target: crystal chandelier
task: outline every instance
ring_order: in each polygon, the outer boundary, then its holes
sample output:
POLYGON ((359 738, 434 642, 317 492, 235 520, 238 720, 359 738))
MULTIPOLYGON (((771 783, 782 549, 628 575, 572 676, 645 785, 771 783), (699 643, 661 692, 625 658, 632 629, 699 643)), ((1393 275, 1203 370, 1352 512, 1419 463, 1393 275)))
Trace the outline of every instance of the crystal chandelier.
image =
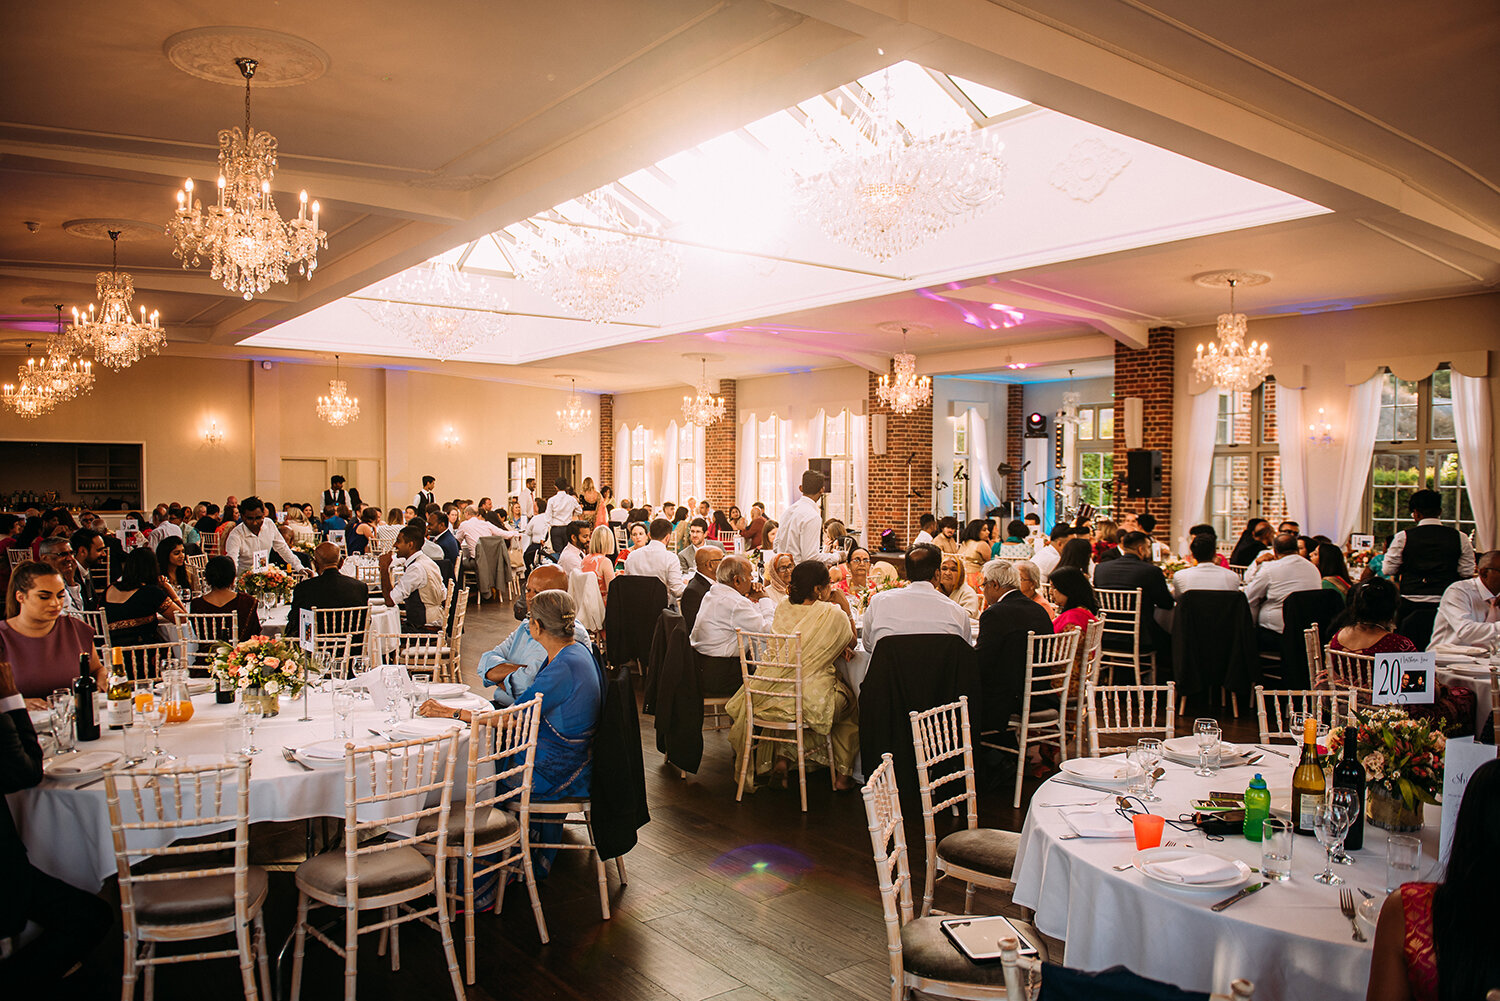
POLYGON ((80 356, 90 352, 95 360, 116 370, 124 369, 145 356, 157 354, 166 343, 165 334, 159 323, 159 311, 153 311, 148 317, 144 306, 140 307, 140 321, 136 320, 131 311, 134 289, 132 275, 118 271, 118 238, 121 231, 109 230, 112 246, 112 265, 110 271, 96 273, 96 287, 99 303, 97 309, 92 303, 86 316, 74 307, 72 323, 63 342, 68 353, 80 356))
POLYGON ((1218 342, 1209 344, 1206 354, 1203 344, 1198 345, 1193 371, 1197 378, 1210 383, 1223 391, 1242 392, 1251 391, 1261 384, 1270 370, 1272 362, 1267 353, 1268 345, 1252 341, 1246 348, 1245 341, 1248 327, 1246 314, 1234 312, 1234 292, 1238 279, 1229 276, 1225 279, 1230 291, 1230 312, 1217 316, 1218 342))
POLYGON ((318 228, 319 203, 313 202, 309 221, 307 191, 301 191, 298 218, 285 223, 272 201, 271 186, 277 164, 277 140, 268 133, 250 128, 250 83, 259 62, 255 59, 239 58, 234 61, 245 80, 245 123, 243 131, 238 128, 219 130, 218 204, 205 209, 195 197, 191 178, 177 194, 178 208, 165 229, 175 243, 174 255, 183 261, 183 267, 198 266, 201 257, 212 258, 211 274, 228 290, 241 293, 247 301, 273 284, 288 282, 287 265, 296 263, 298 272, 310 278, 317 266, 317 250, 327 245, 327 233, 318 228))
POLYGON ((856 101, 851 119, 864 141, 857 150, 845 150, 832 136, 819 136, 827 157, 825 170, 794 177, 795 190, 827 236, 881 262, 917 246, 959 221, 973 216, 1004 192, 1003 144, 982 129, 958 129, 923 137, 915 134, 898 120, 892 103, 889 71, 881 93, 864 92, 869 104, 856 101))
POLYGON ((46 374, 54 396, 61 402, 90 393, 94 386, 94 375, 91 362, 86 359, 76 357, 63 326, 62 305, 57 303, 56 332, 48 338, 47 347, 46 374))
POLYGON ((478 287, 452 263, 431 262, 426 267, 409 269, 396 277, 394 284, 381 290, 378 297, 361 303, 361 308, 374 320, 398 334, 418 350, 445 361, 497 336, 505 330, 505 316, 495 310, 507 309, 504 299, 486 297, 484 288, 478 287))
POLYGON ((916 375, 915 356, 905 351, 908 327, 901 325, 902 341, 902 351, 893 358, 894 375, 881 375, 877 388, 877 398, 879 403, 898 414, 908 414, 928 404, 932 397, 932 386, 930 377, 916 375))
POLYGON ((357 420, 360 414, 358 398, 348 395, 346 382, 339 378, 339 356, 335 355, 336 371, 335 378, 330 380, 328 395, 318 397, 316 409, 317 416, 334 427, 343 427, 357 420))
POLYGON ((703 371, 694 396, 684 396, 682 411, 687 423, 706 428, 723 418, 726 411, 724 398, 712 396, 706 374, 706 358, 702 358, 703 371))
POLYGON ((592 423, 592 411, 584 407, 582 399, 576 391, 576 382, 570 379, 571 391, 563 409, 556 411, 560 430, 575 434, 587 429, 592 423))
POLYGON ((562 307, 595 323, 604 323, 629 314, 673 292, 680 279, 681 261, 675 249, 646 227, 629 223, 621 206, 602 189, 582 196, 578 201, 592 222, 574 222, 551 216, 535 216, 518 240, 524 252, 520 263, 522 279, 554 300, 562 307))
POLYGON ((51 412, 59 402, 51 389, 45 362, 31 355, 31 343, 26 345, 28 357, 24 365, 19 367, 16 384, 6 383, 0 390, 0 400, 21 418, 33 419, 51 412))

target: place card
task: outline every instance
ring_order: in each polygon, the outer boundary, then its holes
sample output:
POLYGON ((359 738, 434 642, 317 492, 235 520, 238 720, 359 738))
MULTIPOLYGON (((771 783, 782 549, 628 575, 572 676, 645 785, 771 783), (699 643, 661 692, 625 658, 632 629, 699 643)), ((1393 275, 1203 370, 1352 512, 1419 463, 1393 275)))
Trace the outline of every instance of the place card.
POLYGON ((1435 701, 1434 681, 1435 669, 1435 653, 1428 651, 1375 654, 1372 673, 1372 705, 1405 704, 1429 704, 1435 701))
POLYGON ((251 570, 257 572, 264 571, 268 569, 270 565, 270 551, 252 551, 251 570))
POLYGON ((298 627, 299 635, 299 642, 302 649, 310 653, 314 651, 314 611, 310 609, 300 609, 298 627))

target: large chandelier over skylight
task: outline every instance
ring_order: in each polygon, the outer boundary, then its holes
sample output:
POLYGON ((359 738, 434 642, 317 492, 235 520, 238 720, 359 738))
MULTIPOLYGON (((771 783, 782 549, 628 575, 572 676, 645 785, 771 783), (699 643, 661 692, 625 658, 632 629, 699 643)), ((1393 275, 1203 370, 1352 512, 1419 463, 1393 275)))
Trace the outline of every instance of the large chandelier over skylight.
POLYGON ((92 353, 97 361, 116 370, 128 367, 146 355, 156 355, 167 342, 158 321, 159 313, 154 310, 148 317, 144 306, 140 307, 140 322, 136 321, 131 312, 134 288, 132 275, 118 271, 118 230, 109 230, 112 243, 112 263, 110 271, 96 273, 96 288, 99 300, 98 310, 91 303, 86 317, 75 307, 73 311, 73 322, 66 335, 67 346, 73 354, 92 353))
POLYGON ((295 263, 299 272, 310 278, 317 266, 317 250, 327 245, 327 233, 318 228, 319 203, 313 202, 309 221, 307 191, 301 192, 298 218, 290 222, 283 221, 272 200, 271 185, 277 164, 277 140, 268 133, 250 128, 250 84, 259 62, 255 59, 241 58, 234 60, 245 80, 245 122, 243 131, 235 127, 218 132, 219 152, 218 204, 205 210, 195 199, 191 178, 177 194, 178 209, 165 228, 175 244, 174 252, 185 268, 198 266, 201 255, 212 258, 211 277, 221 280, 225 289, 241 293, 247 301, 273 284, 288 282, 287 265, 295 263))
POLYGON ((1197 276, 1194 282, 1211 287, 1228 287, 1230 292, 1230 311, 1217 317, 1218 342, 1208 344, 1206 355, 1204 345, 1198 344, 1194 366, 1195 377, 1222 390, 1232 392, 1249 392, 1263 383, 1272 365, 1267 344, 1251 341, 1247 348, 1244 341, 1248 330, 1247 315, 1234 311, 1234 291, 1238 284, 1262 284, 1269 280, 1268 276, 1252 273, 1224 272, 1197 276))
POLYGON ((916 375, 915 356, 905 351, 906 335, 914 326, 901 324, 882 324, 880 329, 889 331, 893 328, 900 330, 902 337, 902 349, 893 359, 894 375, 881 375, 877 387, 877 401, 899 415, 909 414, 930 403, 932 396, 932 383, 929 377, 916 375))
POLYGON ((563 408, 557 411, 558 423, 561 430, 574 434, 582 432, 592 425, 592 411, 586 408, 576 389, 576 382, 570 378, 570 394, 563 408))
POLYGON ((422 267, 413 268, 399 274, 391 285, 383 287, 378 296, 360 303, 360 307, 375 320, 400 335, 418 350, 445 361, 497 336, 505 330, 506 318, 500 311, 509 307, 504 298, 488 296, 488 290, 472 281, 455 264, 433 261, 422 267))
POLYGON ((1003 144, 980 128, 962 128, 921 136, 898 119, 893 105, 889 70, 878 93, 860 89, 847 114, 858 133, 852 148, 844 148, 832 135, 819 135, 827 156, 826 169, 797 175, 794 187, 827 236, 881 262, 917 246, 963 219, 971 218, 1003 193, 1004 177, 1003 144))
POLYGON ((335 378, 329 381, 329 390, 327 395, 318 397, 316 411, 318 417, 334 427, 344 427, 358 419, 360 412, 358 398, 349 395, 347 383, 339 377, 339 356, 335 354, 336 369, 335 378))
POLYGON ((598 324, 622 318, 676 290, 680 277, 681 261, 675 248, 661 240, 653 225, 630 222, 621 204, 604 188, 576 199, 579 218, 565 218, 555 213, 534 217, 519 232, 521 278, 556 301, 562 307, 598 324))
POLYGON ((709 356, 698 356, 703 368, 695 395, 683 397, 682 410, 686 423, 706 428, 722 419, 726 412, 724 397, 712 395, 706 372, 706 366, 709 356))

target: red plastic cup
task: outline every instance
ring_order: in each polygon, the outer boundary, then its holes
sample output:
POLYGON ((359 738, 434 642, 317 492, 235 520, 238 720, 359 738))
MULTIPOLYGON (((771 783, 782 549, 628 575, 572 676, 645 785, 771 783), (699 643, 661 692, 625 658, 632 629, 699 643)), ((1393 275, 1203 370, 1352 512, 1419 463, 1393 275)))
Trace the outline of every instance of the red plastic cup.
POLYGON ((1137 814, 1132 817, 1136 845, 1138 850, 1144 850, 1160 846, 1163 833, 1165 820, 1163 816, 1148 814, 1137 814))

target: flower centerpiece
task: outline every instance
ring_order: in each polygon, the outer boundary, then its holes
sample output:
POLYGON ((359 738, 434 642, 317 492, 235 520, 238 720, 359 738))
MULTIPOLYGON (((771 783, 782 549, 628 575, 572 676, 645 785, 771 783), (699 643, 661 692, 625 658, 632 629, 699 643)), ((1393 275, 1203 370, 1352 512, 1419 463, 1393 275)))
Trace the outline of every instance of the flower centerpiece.
POLYGON ((261 635, 237 644, 222 642, 216 644, 212 661, 209 666, 211 675, 220 683, 240 692, 243 701, 259 700, 265 717, 277 715, 280 695, 297 696, 309 676, 319 673, 316 666, 294 639, 261 635))
MULTIPOLYGON (((1367 818, 1373 826, 1392 831, 1417 831, 1423 826, 1422 809, 1424 803, 1437 804, 1443 781, 1446 736, 1425 720, 1411 719, 1404 709, 1392 706, 1357 707, 1353 712, 1357 754, 1367 773, 1367 818)), ((1339 728, 1328 736, 1328 752, 1335 757, 1341 753, 1345 731, 1339 728)))
POLYGON ((290 601, 295 582, 291 576, 279 567, 270 566, 262 570, 247 571, 236 578, 235 590, 256 598, 263 607, 290 601))
POLYGON ((1362 549, 1351 551, 1347 557, 1347 565, 1351 571, 1361 571, 1370 566, 1374 554, 1372 549, 1362 549))
POLYGON ((1165 579, 1169 581, 1172 580, 1176 572, 1188 568, 1190 564, 1186 561, 1178 559, 1168 559, 1163 562, 1161 566, 1165 579))
POLYGON ((308 538, 299 536, 291 545, 291 549, 298 557, 304 566, 311 566, 315 543, 308 538))

